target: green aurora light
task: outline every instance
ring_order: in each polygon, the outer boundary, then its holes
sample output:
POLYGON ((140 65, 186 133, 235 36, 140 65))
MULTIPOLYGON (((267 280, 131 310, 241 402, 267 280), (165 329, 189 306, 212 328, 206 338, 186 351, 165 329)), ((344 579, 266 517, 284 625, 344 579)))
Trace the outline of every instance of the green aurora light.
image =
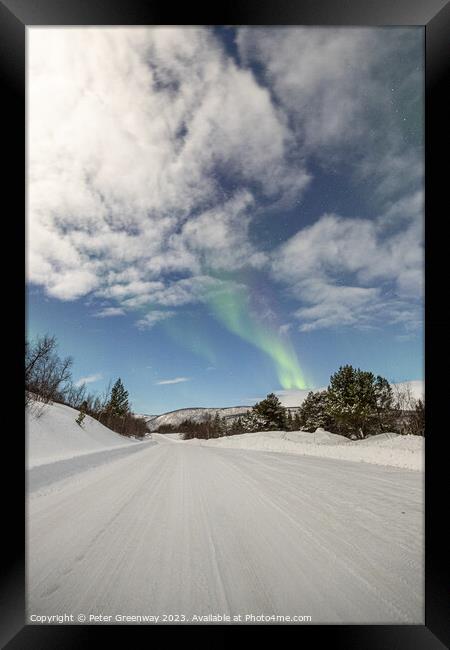
POLYGON ((208 303, 215 317, 230 331, 256 347, 269 356, 274 363, 278 379, 283 389, 303 389, 308 387, 304 375, 301 370, 295 350, 289 342, 281 338, 279 334, 263 326, 250 311, 248 293, 243 290, 242 285, 238 290, 229 284, 224 288, 210 292, 208 296, 208 303))

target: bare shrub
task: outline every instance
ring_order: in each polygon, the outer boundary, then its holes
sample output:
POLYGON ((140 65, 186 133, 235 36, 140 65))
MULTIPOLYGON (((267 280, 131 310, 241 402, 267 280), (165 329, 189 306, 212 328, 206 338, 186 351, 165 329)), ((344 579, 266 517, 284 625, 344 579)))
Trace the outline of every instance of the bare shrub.
POLYGON ((25 353, 25 382, 26 396, 32 394, 35 401, 40 401, 44 403, 50 403, 54 401, 63 401, 66 386, 71 380, 71 373, 72 359, 68 357, 61 359, 58 355, 56 337, 46 335, 38 338, 32 343, 26 342, 25 353))
POLYGON ((425 436, 425 405, 424 400, 415 398, 413 395, 410 385, 406 384, 401 386, 397 385, 392 386, 393 390, 396 418, 396 427, 400 434, 418 435, 425 436))

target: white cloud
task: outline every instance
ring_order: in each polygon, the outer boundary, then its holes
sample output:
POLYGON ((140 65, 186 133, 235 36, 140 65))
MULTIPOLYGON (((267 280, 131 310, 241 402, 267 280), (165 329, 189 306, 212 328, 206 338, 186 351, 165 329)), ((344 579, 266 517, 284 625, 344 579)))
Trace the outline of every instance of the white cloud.
POLYGON ((136 322, 136 327, 141 330, 146 330, 150 329, 159 322, 171 317, 176 313, 173 311, 165 311, 155 310, 148 313, 141 319, 136 322))
POLYGON ((95 317, 100 318, 113 317, 125 315, 125 311, 121 308, 117 307, 105 307, 94 314, 95 317))
POLYGON ((176 312, 162 309, 203 301, 221 282, 210 275, 251 267, 271 271, 299 302, 295 315, 303 330, 342 325, 369 327, 382 320, 414 328, 420 321, 418 306, 423 292, 423 210, 421 149, 404 137, 405 115, 398 115, 396 105, 407 111, 406 120, 420 115, 422 69, 418 55, 419 31, 412 29, 326 28, 238 28, 239 66, 225 51, 211 29, 203 28, 33 28, 29 30, 27 271, 29 282, 44 286, 49 295, 68 301, 87 295, 114 303, 96 312, 98 317, 116 316, 132 310, 149 310, 135 325, 144 331, 176 312), (360 181, 369 182, 381 216, 376 220, 325 215, 283 244, 273 255, 256 247, 251 227, 262 211, 297 201, 311 180, 310 162, 336 167, 360 181), (257 74, 249 67, 257 63, 257 74))
POLYGON ((284 323, 279 326, 278 330, 280 334, 281 335, 285 335, 289 333, 292 329, 292 323, 284 323))
POLYGON ((329 27, 255 28, 249 27, 238 30, 237 43, 242 60, 248 64, 259 64, 264 81, 269 85, 279 105, 288 116, 297 144, 303 152, 312 155, 326 167, 337 165, 349 168, 357 178, 371 180, 381 200, 421 185, 423 181, 422 149, 415 145, 422 130, 423 114, 423 30, 411 28, 329 27), (405 128, 412 128, 414 144, 406 143, 405 128))
POLYGON ((74 383, 78 387, 84 384, 87 384, 96 382, 102 379, 103 377, 104 376, 100 373, 96 373, 98 374, 87 375, 89 376, 82 377, 74 383))
POLYGON ((424 270, 422 197, 414 196, 389 206, 389 210, 378 219, 372 221, 354 218, 344 218, 334 215, 324 215, 311 226, 301 230, 277 250, 273 255, 272 270, 275 278, 287 285, 291 294, 299 300, 301 305, 294 314, 299 321, 301 331, 340 326, 371 327, 379 323, 395 324, 402 323, 405 327, 416 328, 422 320, 421 309, 424 270))
POLYGON ((31 28, 29 35, 29 133, 28 280, 44 286, 50 295, 69 301, 92 292, 118 301, 140 299, 146 284, 149 291, 171 287, 170 274, 201 275, 203 265, 230 269, 240 265, 261 266, 265 256, 253 249, 247 232, 254 191, 262 192, 269 200, 279 200, 280 194, 299 195, 310 179, 301 161, 293 162, 290 156, 290 134, 286 121, 273 104, 268 90, 258 84, 250 71, 238 68, 209 29, 189 28, 51 28, 31 28), (133 268, 133 279, 125 287, 115 277, 126 273, 133 268), (224 192, 220 181, 226 176, 230 190, 224 192))
POLYGON ((161 380, 156 382, 157 385, 168 385, 182 383, 190 380, 190 378, 184 377, 179 377, 175 378, 166 380, 161 380))

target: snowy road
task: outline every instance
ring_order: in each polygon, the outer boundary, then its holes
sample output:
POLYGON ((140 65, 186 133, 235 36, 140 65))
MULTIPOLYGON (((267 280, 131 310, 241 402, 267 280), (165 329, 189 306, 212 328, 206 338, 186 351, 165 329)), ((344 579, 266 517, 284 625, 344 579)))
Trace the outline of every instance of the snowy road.
POLYGON ((255 615, 312 616, 312 623, 423 623, 423 473, 360 463, 273 453, 220 449, 167 441, 67 478, 48 493, 31 493, 28 503, 28 615, 78 614, 91 615, 177 615, 185 617, 213 614, 255 615))

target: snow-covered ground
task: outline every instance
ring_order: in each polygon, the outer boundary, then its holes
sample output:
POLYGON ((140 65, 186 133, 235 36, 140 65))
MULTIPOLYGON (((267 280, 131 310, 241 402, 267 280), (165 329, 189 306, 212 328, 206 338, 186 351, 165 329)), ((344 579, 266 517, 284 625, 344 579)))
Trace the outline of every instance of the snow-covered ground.
POLYGON ((396 468, 288 454, 278 454, 182 443, 160 437, 157 445, 139 445, 141 450, 64 480, 49 492, 34 491, 28 498, 27 617, 69 614, 85 614, 87 623, 123 623, 114 616, 155 616, 161 624, 166 614, 179 618, 169 622, 202 623, 200 618, 217 615, 242 616, 241 623, 250 622, 245 616, 311 616, 311 623, 424 623, 423 533, 423 474, 396 468))
POLYGON ((363 440, 352 441, 345 437, 319 429, 315 433, 299 432, 284 432, 280 431, 249 433, 209 440, 196 440, 186 441, 187 444, 197 444, 222 448, 233 448, 263 451, 280 452, 338 459, 404 468, 413 470, 424 471, 424 462, 425 442, 423 437, 390 433, 385 433, 369 437, 363 440))
POLYGON ((85 623, 213 623, 208 617, 228 615, 234 623, 296 622, 292 619, 246 619, 245 616, 310 616, 310 623, 424 623, 423 508, 424 494, 423 473, 411 470, 413 464, 405 452, 409 444, 416 460, 421 454, 415 448, 423 441, 384 434, 356 444, 332 433, 269 432, 205 441, 181 441, 179 434, 154 434, 144 443, 129 442, 89 418, 82 430, 75 422, 77 411, 54 404, 38 419, 28 418, 27 588, 28 622, 51 622, 38 617, 61 615, 86 615, 85 623), (138 620, 115 619, 116 615, 158 617, 138 620), (370 459, 370 464, 350 461, 370 459), (398 468, 401 461, 411 469, 398 468))
POLYGON ((37 418, 28 412, 26 416, 26 436, 27 466, 30 467, 70 458, 84 454, 89 454, 114 448, 139 444, 135 439, 129 439, 112 431, 90 416, 86 416, 81 426, 76 423, 79 412, 71 407, 55 403, 44 406, 41 416, 37 418))

